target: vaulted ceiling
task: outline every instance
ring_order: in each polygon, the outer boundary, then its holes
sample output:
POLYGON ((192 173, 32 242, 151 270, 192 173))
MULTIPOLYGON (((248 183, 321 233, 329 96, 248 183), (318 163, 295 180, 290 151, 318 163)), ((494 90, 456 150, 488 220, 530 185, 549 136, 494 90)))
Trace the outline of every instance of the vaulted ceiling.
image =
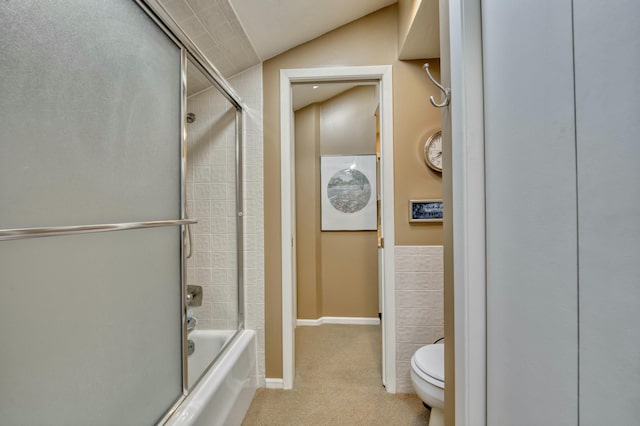
POLYGON ((260 59, 265 60, 277 55, 291 48, 316 38, 332 30, 392 4, 397 2, 397 0, 250 0, 229 0, 260 59))
MULTIPOLYGON (((399 3, 399 59, 433 58, 439 56, 438 25, 438 0, 208 0, 158 0, 161 4, 223 76, 228 78, 257 64, 360 18, 395 3, 399 3)), ((315 89, 303 85, 296 90, 297 107, 323 100, 349 88, 338 85, 322 85, 315 89)), ((188 95, 194 94, 208 87, 210 82, 194 68, 189 68, 188 95)))
POLYGON ((397 0, 206 0, 159 0, 167 11, 224 76, 228 77, 301 44, 316 38, 336 28, 397 2, 397 0))

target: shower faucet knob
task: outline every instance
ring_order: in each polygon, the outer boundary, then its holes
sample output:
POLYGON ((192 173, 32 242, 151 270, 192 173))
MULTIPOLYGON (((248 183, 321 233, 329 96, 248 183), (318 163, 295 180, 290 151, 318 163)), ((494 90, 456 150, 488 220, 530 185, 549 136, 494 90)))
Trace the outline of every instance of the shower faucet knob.
POLYGON ((197 307, 202 305, 203 290, 202 286, 192 285, 188 285, 187 288, 186 297, 185 295, 186 304, 189 306, 197 307))

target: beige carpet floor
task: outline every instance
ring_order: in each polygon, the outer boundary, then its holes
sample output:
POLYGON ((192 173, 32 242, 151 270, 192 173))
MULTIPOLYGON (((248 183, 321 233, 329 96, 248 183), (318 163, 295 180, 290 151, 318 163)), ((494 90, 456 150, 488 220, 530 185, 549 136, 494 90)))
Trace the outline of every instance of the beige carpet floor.
POLYGON ((377 425, 382 426, 427 425, 429 412, 416 395, 386 393, 381 380, 381 326, 341 325, 323 325, 316 327, 296 327, 296 373, 293 390, 259 389, 243 422, 245 426, 288 425, 311 426, 320 425, 377 425))

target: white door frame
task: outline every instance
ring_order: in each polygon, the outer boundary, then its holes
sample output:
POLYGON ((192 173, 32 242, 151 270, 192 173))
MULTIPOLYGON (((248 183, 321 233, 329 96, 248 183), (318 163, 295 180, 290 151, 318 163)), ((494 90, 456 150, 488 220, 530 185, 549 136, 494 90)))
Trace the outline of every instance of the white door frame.
POLYGON ((381 175, 382 235, 384 239, 383 313, 382 317, 383 345, 383 379, 387 392, 396 393, 395 316, 394 251, 395 238, 394 233, 393 145, 393 121, 392 66, 380 66, 333 67, 321 68, 283 69, 280 73, 280 121, 281 143, 281 216, 282 260, 282 297, 283 389, 292 389, 295 371, 294 356, 294 330, 296 317, 295 278, 295 188, 292 89, 291 83, 306 82, 364 80, 377 80, 379 85, 381 158, 380 171, 381 175))
POLYGON ((451 74, 451 95, 452 157, 454 269, 455 379, 455 420, 457 425, 483 426, 487 424, 486 397, 486 297, 485 198, 484 127, 482 31, 481 0, 449 0, 450 52, 451 74))

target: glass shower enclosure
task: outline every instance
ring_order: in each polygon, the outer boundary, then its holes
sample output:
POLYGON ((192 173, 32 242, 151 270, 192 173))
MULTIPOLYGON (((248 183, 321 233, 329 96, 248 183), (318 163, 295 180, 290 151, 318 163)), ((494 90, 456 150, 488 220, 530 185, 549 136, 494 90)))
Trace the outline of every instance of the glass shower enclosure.
POLYGON ((189 352, 199 353, 191 333, 224 330, 224 346, 242 326, 242 245, 241 144, 243 107, 238 97, 164 12, 158 2, 125 0, 75 0, 62 2, 0 2, 0 233, 0 424, 150 424, 162 421, 180 404, 200 375, 216 359, 217 351, 210 351, 193 375, 189 352), (198 155, 197 133, 206 130, 187 124, 187 72, 190 63, 227 104, 224 111, 202 111, 198 120, 207 127, 207 154, 198 155), (224 171, 207 163, 224 159, 224 171))
POLYGON ((193 387, 236 332, 243 327, 242 296, 243 267, 242 250, 242 213, 239 208, 242 203, 241 181, 242 163, 240 138, 242 125, 242 113, 197 63, 191 58, 187 65, 187 124, 186 211, 189 218, 197 220, 197 224, 190 226, 188 234, 188 248, 186 258, 188 305, 187 309, 188 351, 188 387, 193 387))

